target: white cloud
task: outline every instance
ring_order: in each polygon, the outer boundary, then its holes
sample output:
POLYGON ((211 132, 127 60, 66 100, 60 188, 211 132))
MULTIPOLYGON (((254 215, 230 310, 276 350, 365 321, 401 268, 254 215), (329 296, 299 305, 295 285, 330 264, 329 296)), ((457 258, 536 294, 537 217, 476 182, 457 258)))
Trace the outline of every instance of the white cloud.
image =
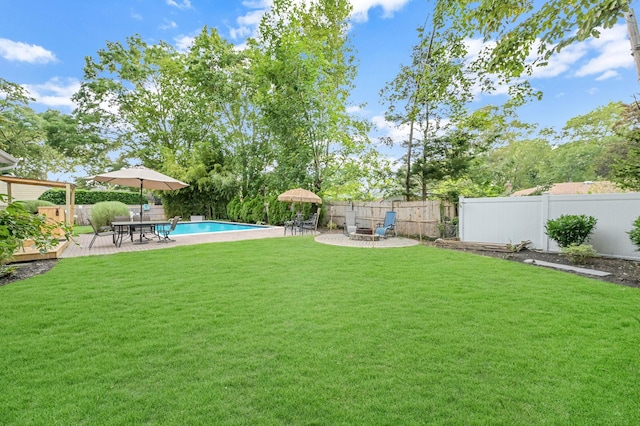
POLYGON ((599 38, 591 38, 583 42, 593 53, 594 57, 584 64, 576 71, 575 76, 582 77, 599 74, 601 79, 608 71, 615 70, 621 68, 632 68, 634 64, 633 58, 630 53, 630 44, 628 40, 626 26, 622 24, 619 24, 610 29, 602 30, 599 38))
POLYGON ((189 0, 183 0, 179 2, 177 2, 174 0, 166 0, 166 4, 170 6, 175 7, 182 10, 190 9, 192 8, 191 1, 189 0))
POLYGON ((135 12, 131 12, 130 17, 136 20, 141 21, 143 20, 143 16, 140 14, 135 12))
POLYGON ((187 36, 185 35, 181 35, 181 36, 174 38, 175 43, 177 50, 184 53, 185 52, 191 47, 195 39, 195 37, 187 36))
POLYGON ((613 70, 608 70, 594 80, 599 81, 601 81, 606 80, 612 78, 618 77, 620 75, 617 71, 613 70))
POLYGON ((599 92, 599 89, 596 87, 595 87, 588 89, 587 92, 589 95, 593 95, 599 92))
POLYGON ((364 110, 359 106, 357 105, 351 105, 353 106, 349 106, 346 108, 346 112, 350 114, 355 114, 359 113, 364 110))
MULTIPOLYGON (((532 79, 539 78, 553 78, 565 73, 571 69, 573 65, 577 63, 582 58, 588 54, 588 47, 582 43, 570 45, 551 57, 546 66, 534 68, 531 77, 532 79)), ((537 46, 533 48, 537 50, 537 46)))
POLYGON ((76 93, 80 88, 80 82, 77 80, 72 78, 64 80, 57 78, 51 78, 47 83, 36 85, 25 85, 23 86, 38 103, 51 107, 65 107, 74 108, 75 104, 71 100, 72 95, 76 93))
POLYGON ((57 59, 53 53, 38 45, 32 45, 21 42, 17 42, 4 38, 0 38, 0 56, 10 61, 13 61, 44 64, 57 61, 57 59))
POLYGON ((244 15, 237 18, 238 28, 230 28, 230 35, 233 40, 245 38, 251 35, 255 32, 258 25, 263 16, 266 12, 265 4, 254 4, 261 8, 259 9, 251 11, 244 15))
POLYGON ((356 22, 366 22, 368 19, 368 14, 369 10, 380 6, 383 10, 383 17, 388 18, 392 17, 394 13, 399 10, 411 0, 351 0, 351 2, 353 9, 351 17, 356 22))
POLYGON ((164 19, 164 24, 160 25, 159 28, 163 30, 171 29, 173 28, 177 28, 177 24, 175 21, 171 21, 166 19, 164 19))

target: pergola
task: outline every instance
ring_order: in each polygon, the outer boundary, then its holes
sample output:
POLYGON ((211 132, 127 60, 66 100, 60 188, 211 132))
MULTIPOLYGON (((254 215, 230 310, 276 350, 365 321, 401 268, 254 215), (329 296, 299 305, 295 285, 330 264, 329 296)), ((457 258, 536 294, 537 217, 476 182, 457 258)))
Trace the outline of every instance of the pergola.
POLYGON ((66 188, 66 213, 64 220, 67 225, 73 225, 75 202, 75 184, 63 182, 59 182, 33 179, 21 178, 6 175, 4 176, 0 176, 0 181, 6 182, 7 188, 8 201, 11 202, 13 198, 12 195, 12 184, 43 186, 57 188, 66 188))

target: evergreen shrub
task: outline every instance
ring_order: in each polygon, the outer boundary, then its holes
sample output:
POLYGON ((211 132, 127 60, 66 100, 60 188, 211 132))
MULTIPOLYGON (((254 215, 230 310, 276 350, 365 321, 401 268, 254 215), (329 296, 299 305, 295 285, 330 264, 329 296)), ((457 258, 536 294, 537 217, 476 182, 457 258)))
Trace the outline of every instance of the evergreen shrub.
POLYGON ((633 227, 631 231, 628 232, 631 242, 638 248, 635 250, 640 250, 640 215, 633 223, 633 227))
POLYGON ((545 226, 546 234, 562 248, 574 245, 582 245, 589 237, 596 225, 597 219, 592 216, 580 215, 561 215, 560 218, 548 220, 545 226))

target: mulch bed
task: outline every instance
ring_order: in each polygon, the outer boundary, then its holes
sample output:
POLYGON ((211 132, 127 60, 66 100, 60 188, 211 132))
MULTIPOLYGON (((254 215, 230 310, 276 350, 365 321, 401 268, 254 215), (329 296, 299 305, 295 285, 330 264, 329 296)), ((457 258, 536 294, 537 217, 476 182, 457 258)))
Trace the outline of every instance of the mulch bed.
MULTIPOLYGON (((604 272, 608 272, 612 275, 604 277, 598 277, 591 275, 583 275, 590 278, 627 286, 640 288, 640 261, 601 257, 593 258, 583 265, 576 265, 570 262, 568 258, 559 253, 547 253, 535 250, 530 250, 526 248, 519 251, 498 250, 455 247, 447 247, 447 249, 467 252, 480 255, 500 258, 512 261, 523 262, 527 259, 580 267, 604 272)), ((427 244, 438 246, 434 241, 427 244)))

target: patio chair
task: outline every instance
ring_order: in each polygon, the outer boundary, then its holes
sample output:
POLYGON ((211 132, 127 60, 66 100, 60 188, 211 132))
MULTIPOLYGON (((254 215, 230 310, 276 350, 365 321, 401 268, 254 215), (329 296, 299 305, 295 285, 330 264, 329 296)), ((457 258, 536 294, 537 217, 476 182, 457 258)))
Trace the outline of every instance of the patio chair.
POLYGON ((315 212, 308 220, 302 221, 301 226, 301 231, 303 234, 305 230, 314 231, 314 233, 317 229, 317 226, 319 214, 318 212, 315 212))
POLYGON ((302 213, 296 212, 292 220, 285 221, 283 227, 284 225, 284 236, 289 228, 291 235, 295 235, 298 231, 301 232, 303 231, 302 226, 303 222, 303 218, 302 213))
POLYGON ((356 216, 355 211, 351 210, 350 210, 345 211, 344 234, 348 235, 353 232, 356 232, 357 227, 356 216))
POLYGON ((103 237, 110 236, 112 237, 112 241, 115 245, 116 241, 115 233, 110 226, 103 226, 99 228, 96 228, 92 221, 89 218, 88 220, 93 230, 94 234, 88 248, 90 251, 95 241, 99 237, 103 237))
POLYGON ((163 242, 167 243, 169 241, 176 241, 169 238, 170 233, 175 230, 177 224, 180 219, 180 216, 175 216, 171 221, 164 224, 159 224, 155 226, 155 234, 159 237, 159 242, 163 242))
POLYGON ((385 215, 385 220, 383 224, 377 224, 376 226, 375 233, 383 237, 387 237, 387 234, 392 233, 397 237, 397 233, 395 229, 396 216, 396 212, 392 211, 387 211, 385 215))

